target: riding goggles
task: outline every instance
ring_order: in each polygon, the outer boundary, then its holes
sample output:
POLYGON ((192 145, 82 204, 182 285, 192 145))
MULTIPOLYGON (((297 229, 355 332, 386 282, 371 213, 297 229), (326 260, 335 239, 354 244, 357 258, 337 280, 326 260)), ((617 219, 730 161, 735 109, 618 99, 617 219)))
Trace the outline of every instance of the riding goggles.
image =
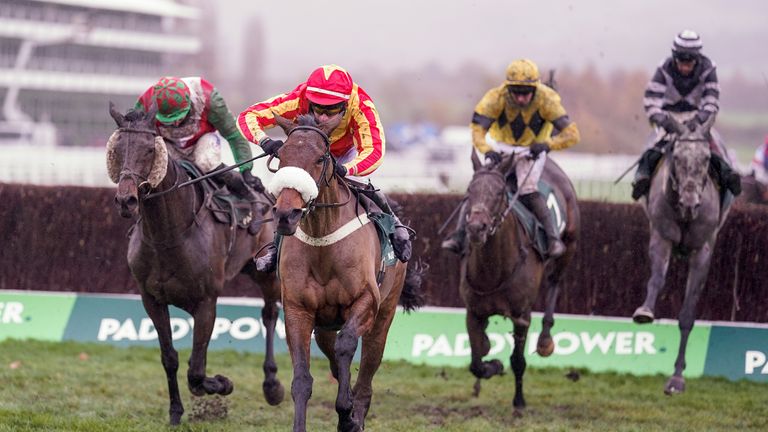
POLYGON ((535 87, 529 86, 509 86, 508 89, 510 93, 523 96, 531 94, 535 91, 535 87))
POLYGON ((334 116, 340 113, 345 109, 346 103, 342 102, 342 103, 331 105, 320 105, 312 103, 310 106, 311 111, 316 115, 321 115, 334 116))
POLYGON ((693 62, 697 60, 697 56, 695 54, 687 53, 675 53, 673 58, 677 61, 684 63, 688 63, 693 62))

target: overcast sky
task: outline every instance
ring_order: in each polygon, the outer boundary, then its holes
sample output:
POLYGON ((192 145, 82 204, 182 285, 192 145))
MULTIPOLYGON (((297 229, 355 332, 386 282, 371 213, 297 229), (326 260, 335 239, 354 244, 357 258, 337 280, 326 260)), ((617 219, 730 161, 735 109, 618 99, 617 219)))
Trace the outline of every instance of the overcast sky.
POLYGON ((336 63, 346 67, 355 77, 354 70, 374 66, 390 71, 418 68, 431 62, 452 70, 467 61, 476 61, 501 71, 514 58, 529 57, 545 67, 582 66, 591 63, 605 72, 617 67, 652 69, 668 54, 674 34, 689 27, 702 35, 705 53, 715 61, 721 74, 729 74, 739 70, 753 80, 762 80, 768 71, 768 0, 682 0, 601 1, 595 0, 547 1, 473 0, 394 0, 378 1, 356 0, 315 1, 305 0, 267 1, 218 0, 218 33, 222 48, 232 53, 224 67, 239 68, 247 23, 257 17, 261 20, 266 51, 265 72, 272 79, 293 70, 302 77, 319 64, 336 63))

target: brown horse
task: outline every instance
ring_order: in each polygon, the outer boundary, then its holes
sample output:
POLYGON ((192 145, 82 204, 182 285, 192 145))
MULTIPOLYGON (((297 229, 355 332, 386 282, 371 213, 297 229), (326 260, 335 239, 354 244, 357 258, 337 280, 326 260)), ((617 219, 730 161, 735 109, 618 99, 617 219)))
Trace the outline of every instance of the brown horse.
POLYGON ((241 272, 248 274, 263 291, 265 302, 262 317, 267 333, 264 392, 269 404, 279 404, 285 391, 276 376, 277 369, 273 353, 274 330, 278 314, 279 287, 273 274, 263 274, 256 271, 251 259, 263 245, 271 240, 272 225, 264 224, 257 236, 249 235, 246 229, 238 228, 233 231, 230 226, 215 222, 211 212, 203 205, 204 195, 199 187, 184 187, 169 191, 190 177, 172 155, 173 149, 155 134, 154 112, 131 111, 124 116, 110 103, 110 114, 119 126, 108 146, 107 161, 110 177, 117 185, 115 202, 122 217, 140 216, 130 233, 128 252, 128 265, 138 284, 143 304, 157 331, 161 352, 161 360, 166 373, 170 398, 170 424, 178 425, 184 411, 177 382, 178 355, 173 346, 168 305, 175 305, 194 316, 193 346, 187 375, 189 389, 194 395, 215 394, 227 395, 233 391, 233 382, 221 375, 206 377, 206 355, 216 315, 216 303, 225 283, 241 272), (170 191, 160 196, 149 198, 149 194, 170 191))
MULTIPOLYGON (((273 210, 278 234, 283 235, 279 259, 279 268, 287 337, 294 373, 291 391, 295 405, 293 431, 305 431, 307 404, 311 396, 313 379, 310 373, 310 343, 313 330, 317 344, 330 361, 331 372, 338 381, 338 392, 335 405, 339 418, 338 431, 361 431, 372 399, 372 379, 381 362, 388 331, 402 293, 404 301, 420 287, 420 274, 409 270, 406 278, 406 265, 398 261, 393 267, 388 267, 379 282, 376 277, 383 263, 377 231, 365 214, 357 214, 355 199, 346 183, 334 174, 335 160, 331 154, 328 136, 339 123, 340 118, 318 126, 312 116, 299 116, 298 125, 276 115, 277 122, 287 134, 287 139, 279 151, 280 167, 268 188, 278 198, 273 210), (361 336, 362 354, 357 380, 352 390, 350 367, 361 336)), ((404 305, 407 310, 418 305, 410 303, 404 305)))
POLYGON ((571 183, 565 174, 551 159, 547 160, 542 176, 552 187, 555 198, 565 204, 566 223, 562 238, 567 251, 555 260, 544 260, 534 249, 533 243, 525 233, 517 217, 508 214, 511 206, 507 193, 507 176, 515 159, 508 155, 497 166, 483 166, 473 157, 474 175, 469 185, 466 197, 468 209, 467 223, 468 251, 461 259, 460 292, 467 309, 466 322, 471 351, 470 371, 476 376, 475 395, 479 394, 481 381, 503 373, 503 365, 499 360, 483 361, 490 349, 489 339, 485 333, 490 315, 501 315, 512 320, 514 328, 514 348, 510 358, 510 364, 515 377, 515 393, 512 406, 520 410, 526 405, 523 393, 523 376, 526 368, 525 345, 531 318, 531 311, 542 286, 546 291, 546 302, 542 331, 537 342, 537 352, 546 358, 555 350, 550 331, 554 323, 553 314, 559 291, 559 283, 576 250, 580 223, 580 216, 575 192, 571 183))

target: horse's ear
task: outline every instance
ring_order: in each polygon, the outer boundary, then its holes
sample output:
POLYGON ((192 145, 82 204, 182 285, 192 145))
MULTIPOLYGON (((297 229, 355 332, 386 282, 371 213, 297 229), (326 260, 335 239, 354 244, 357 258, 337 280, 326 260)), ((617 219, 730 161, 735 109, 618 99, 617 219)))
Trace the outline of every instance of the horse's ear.
POLYGON ((705 122, 698 127, 699 131, 705 134, 709 132, 715 121, 716 114, 712 113, 711 113, 705 122))
POLYGON ((119 128, 120 127, 124 127, 125 125, 125 119, 123 115, 117 110, 115 105, 111 100, 109 103, 109 112, 111 116, 115 121, 119 128))
POLYGON ((676 119, 674 117, 670 116, 669 118, 672 123, 677 134, 682 136, 683 135, 689 133, 689 131, 687 127, 681 123, 676 119))
POLYGON ((341 122, 343 116, 340 114, 330 119, 326 122, 319 125, 319 127, 326 135, 330 136, 331 134, 341 122))
POLYGON ((154 125, 155 123, 155 119, 158 109, 157 103, 153 102, 149 109, 144 118, 146 122, 150 127, 154 125))
POLYGON ((471 159, 473 166, 473 171, 477 171, 483 166, 479 159, 477 152, 474 147, 472 147, 471 152, 471 159))
POLYGON ((284 131, 286 135, 290 133, 290 131, 297 126, 291 121, 287 119, 272 111, 272 113, 276 122, 284 131))

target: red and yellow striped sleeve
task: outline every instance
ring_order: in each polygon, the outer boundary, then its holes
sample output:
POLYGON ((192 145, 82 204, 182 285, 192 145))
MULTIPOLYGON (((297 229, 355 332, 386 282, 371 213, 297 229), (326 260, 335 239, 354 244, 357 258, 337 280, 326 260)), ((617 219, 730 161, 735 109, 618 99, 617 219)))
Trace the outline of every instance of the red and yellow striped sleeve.
POLYGON ((358 153, 355 159, 347 165, 352 175, 361 176, 369 175, 377 169, 382 162, 385 151, 385 138, 379 115, 371 99, 363 90, 358 87, 358 92, 357 105, 351 119, 352 127, 356 144, 358 153))
POLYGON ((251 142, 257 144, 261 140, 267 136, 264 131, 276 125, 273 112, 292 120, 299 115, 299 109, 300 97, 304 83, 289 93, 278 95, 265 101, 254 104, 239 114, 237 120, 237 127, 246 139, 251 142))

